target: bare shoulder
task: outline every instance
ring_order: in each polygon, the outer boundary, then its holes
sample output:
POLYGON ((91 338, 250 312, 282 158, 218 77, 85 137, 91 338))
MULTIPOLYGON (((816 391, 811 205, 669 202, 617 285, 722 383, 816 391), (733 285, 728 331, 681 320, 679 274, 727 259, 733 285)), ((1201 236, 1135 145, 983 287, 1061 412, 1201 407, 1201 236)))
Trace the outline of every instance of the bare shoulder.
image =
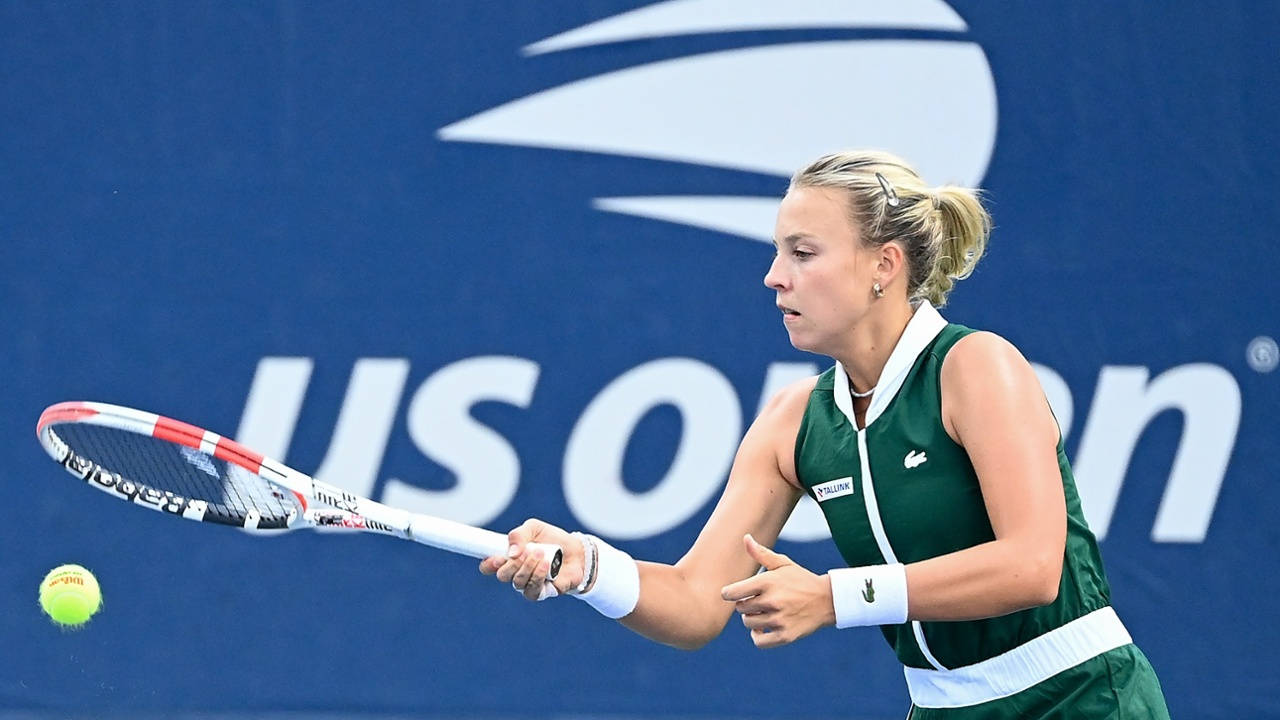
POLYGON ((779 472, 789 485, 799 487, 799 481, 795 470, 794 457, 796 438, 810 396, 818 380, 818 376, 812 376, 790 383, 768 400, 748 431, 743 447, 750 445, 765 450, 773 457, 779 472))
POLYGON ((1039 422, 1041 414, 1048 415, 1048 407, 1037 377, 1029 362, 1011 342, 995 333, 980 331, 968 335, 956 342, 944 359, 941 371, 941 393, 944 425, 950 435, 959 441, 964 434, 967 419, 975 419, 974 426, 993 426, 995 417, 1008 416, 1022 419, 1027 422, 1039 422))
POLYGON ((819 377, 815 375, 795 381, 782 388, 769 399, 760 413, 760 418, 771 422, 782 421, 794 417, 797 428, 806 406, 819 377))
POLYGON ((1030 371, 1030 364, 1013 344, 998 334, 986 331, 976 331, 962 338, 956 342, 943 361, 942 372, 944 386, 958 382, 966 384, 968 380, 987 382, 1009 377, 1023 370, 1030 371))

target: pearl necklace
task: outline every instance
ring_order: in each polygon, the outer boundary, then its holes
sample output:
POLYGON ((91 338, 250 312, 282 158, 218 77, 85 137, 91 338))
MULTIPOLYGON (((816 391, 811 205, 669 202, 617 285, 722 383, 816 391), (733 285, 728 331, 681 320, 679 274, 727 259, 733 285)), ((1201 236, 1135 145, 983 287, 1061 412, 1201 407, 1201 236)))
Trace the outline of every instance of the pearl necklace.
POLYGON ((871 396, 874 392, 875 388, 874 386, 869 390, 865 392, 856 392, 850 383, 849 389, 850 395, 854 398, 865 398, 871 396))

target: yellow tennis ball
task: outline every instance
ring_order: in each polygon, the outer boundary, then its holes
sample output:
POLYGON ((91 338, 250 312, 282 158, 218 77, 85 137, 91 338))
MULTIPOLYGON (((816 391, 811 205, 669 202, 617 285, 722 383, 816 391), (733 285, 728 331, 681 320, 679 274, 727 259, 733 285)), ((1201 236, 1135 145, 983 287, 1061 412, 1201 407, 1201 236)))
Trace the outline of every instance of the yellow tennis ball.
POLYGON ((53 569, 44 578, 40 587, 39 596, 42 609, 56 623, 66 628, 75 628, 83 625, 100 609, 102 596, 98 581, 90 571, 80 565, 66 564, 53 569))

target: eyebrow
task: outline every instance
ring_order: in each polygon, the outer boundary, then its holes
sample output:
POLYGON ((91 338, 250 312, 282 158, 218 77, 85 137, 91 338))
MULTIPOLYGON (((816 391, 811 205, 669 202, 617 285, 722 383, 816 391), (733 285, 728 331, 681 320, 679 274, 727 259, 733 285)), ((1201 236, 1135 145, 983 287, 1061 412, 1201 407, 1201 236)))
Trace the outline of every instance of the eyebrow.
MULTIPOLYGON (((794 246, 799 240, 816 237, 811 234, 802 232, 797 232, 784 237, 781 243, 790 246, 794 246)), ((780 243, 775 239, 773 243, 776 248, 780 243)))

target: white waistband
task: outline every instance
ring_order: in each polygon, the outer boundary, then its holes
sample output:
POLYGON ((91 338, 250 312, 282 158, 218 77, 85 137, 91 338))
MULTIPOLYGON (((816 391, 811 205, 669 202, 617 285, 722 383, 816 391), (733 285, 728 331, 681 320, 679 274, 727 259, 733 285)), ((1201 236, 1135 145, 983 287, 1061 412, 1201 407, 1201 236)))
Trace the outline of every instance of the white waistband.
POLYGON ((1111 607, 1105 607, 1081 617, 993 658, 960 668, 942 671, 905 667, 904 671, 912 702, 918 707, 941 708, 968 706, 1012 695, 1105 652, 1132 642, 1131 637, 1111 607))

